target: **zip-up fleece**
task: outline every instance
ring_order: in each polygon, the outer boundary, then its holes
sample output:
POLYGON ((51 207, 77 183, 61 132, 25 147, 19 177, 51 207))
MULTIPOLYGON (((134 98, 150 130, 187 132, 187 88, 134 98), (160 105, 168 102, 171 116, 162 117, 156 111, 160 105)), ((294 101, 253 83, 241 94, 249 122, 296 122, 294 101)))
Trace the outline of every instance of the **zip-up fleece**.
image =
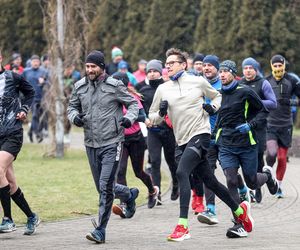
POLYGON ((221 101, 221 94, 211 86, 209 82, 202 77, 195 76, 185 73, 175 81, 170 80, 159 86, 154 96, 153 102, 149 111, 149 118, 155 124, 159 124, 165 119, 159 115, 159 106, 161 101, 166 100, 168 101, 168 115, 172 123, 175 136, 178 146, 183 145, 188 143, 193 136, 205 133, 211 134, 209 116, 207 112, 203 110, 202 105, 206 96, 211 100, 211 104, 215 110, 219 109, 221 101))

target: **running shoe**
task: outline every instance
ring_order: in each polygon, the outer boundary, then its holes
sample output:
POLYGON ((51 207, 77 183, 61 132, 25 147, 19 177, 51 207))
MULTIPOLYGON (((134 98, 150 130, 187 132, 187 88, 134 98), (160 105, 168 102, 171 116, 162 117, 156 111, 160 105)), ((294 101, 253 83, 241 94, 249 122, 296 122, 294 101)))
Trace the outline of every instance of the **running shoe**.
POLYGON ((255 199, 257 203, 261 203, 262 199, 262 193, 261 188, 257 188, 255 192, 255 199))
POLYGON ((277 193, 278 189, 279 188, 278 183, 273 173, 273 171, 272 167, 268 166, 264 166, 263 168, 263 172, 267 174, 268 175, 268 179, 266 183, 269 190, 270 194, 275 195, 277 193))
POLYGON ((150 208, 150 209, 157 205, 158 198, 159 192, 159 188, 158 186, 154 186, 154 190, 155 190, 153 194, 149 194, 148 199, 148 208, 150 208))
POLYGON ((284 198, 284 196, 281 188, 279 188, 275 195, 278 199, 283 198, 284 198))
POLYGON ((198 214, 197 218, 199 222, 210 225, 214 225, 219 223, 217 217, 215 213, 214 213, 209 209, 207 209, 207 210, 203 212, 198 214))
POLYGON ((236 238, 247 237, 248 235, 248 234, 245 230, 242 224, 240 223, 234 222, 234 226, 228 229, 226 235, 229 238, 236 238))
POLYGON ((179 189, 178 184, 173 184, 172 189, 171 195, 170 197, 172 201, 174 201, 178 199, 179 195, 179 189))
POLYGON ((86 239, 91 240, 89 241, 93 241, 99 244, 105 243, 105 229, 101 228, 96 228, 96 229, 86 235, 86 239))
POLYGON ((241 192, 239 191, 240 202, 247 201, 247 202, 251 202, 251 199, 249 190, 246 186, 246 190, 248 191, 244 192, 241 192))
POLYGON ((182 241, 186 239, 187 239, 191 238, 191 234, 190 236, 188 228, 186 228, 182 225, 177 225, 175 228, 175 229, 172 234, 168 236, 167 240, 170 241, 178 241, 176 242, 182 241))
POLYGON ((250 210, 250 203, 246 201, 243 201, 240 205, 240 206, 243 210, 243 214, 242 214, 237 217, 239 222, 243 224, 244 228, 247 232, 251 232, 253 229, 254 225, 254 221, 251 215, 250 210))
POLYGON ((27 220, 27 222, 25 228, 24 235, 31 235, 36 232, 36 227, 40 224, 40 220, 38 215, 36 214, 32 214, 34 215, 33 217, 29 217, 27 220))
POLYGON ((0 232, 5 233, 7 233, 15 231, 17 229, 15 223, 10 219, 6 217, 5 218, 4 217, 0 226, 0 232))

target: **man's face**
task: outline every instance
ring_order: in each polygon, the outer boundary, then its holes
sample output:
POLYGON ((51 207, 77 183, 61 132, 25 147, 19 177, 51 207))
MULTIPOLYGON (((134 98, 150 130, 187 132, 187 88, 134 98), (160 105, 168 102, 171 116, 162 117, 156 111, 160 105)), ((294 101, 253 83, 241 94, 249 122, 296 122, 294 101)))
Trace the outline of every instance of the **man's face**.
POLYGON ((234 79, 234 76, 226 69, 221 69, 219 72, 220 78, 222 82, 222 85, 227 85, 231 83, 234 79))
POLYGON ((248 81, 252 80, 256 77, 257 73, 253 67, 254 66, 248 65, 247 65, 243 67, 243 74, 246 80, 248 81))
POLYGON ((217 76, 218 72, 218 71, 212 64, 208 63, 204 63, 203 66, 203 70, 204 76, 208 79, 212 79, 217 76))
POLYGON ((126 68, 122 68, 118 70, 119 72, 126 73, 128 72, 128 69, 126 68))
POLYGON ((155 80, 160 78, 161 76, 159 72, 155 70, 151 69, 150 69, 147 74, 147 79, 150 80, 155 80))
POLYGON ((32 59, 31 62, 31 67, 34 69, 36 69, 40 67, 40 60, 38 59, 32 59))
POLYGON ((196 72, 201 73, 203 72, 203 62, 201 61, 196 61, 195 63, 194 61, 193 67, 196 72))
POLYGON ((87 63, 85 64, 86 74, 89 79, 89 80, 93 81, 99 77, 103 72, 103 68, 102 70, 100 67, 93 63, 87 63))
POLYGON ((180 71, 185 70, 186 66, 186 64, 185 62, 181 62, 177 56, 178 55, 170 55, 167 59, 165 65, 166 68, 168 72, 168 76, 170 77, 173 76, 180 71))

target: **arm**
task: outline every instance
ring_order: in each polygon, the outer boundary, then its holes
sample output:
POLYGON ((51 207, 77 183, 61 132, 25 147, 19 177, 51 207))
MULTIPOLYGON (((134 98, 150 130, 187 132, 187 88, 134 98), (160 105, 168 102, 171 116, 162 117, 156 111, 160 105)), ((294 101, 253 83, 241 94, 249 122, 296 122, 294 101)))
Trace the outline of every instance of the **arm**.
POLYGON ((131 124, 133 124, 136 120, 138 117, 139 110, 138 106, 138 102, 135 99, 128 91, 126 86, 122 83, 123 84, 118 84, 116 87, 116 96, 120 103, 121 103, 126 107, 127 111, 126 115, 123 117, 125 117, 130 120, 131 124))
POLYGON ((140 108, 142 109, 139 109, 138 117, 136 121, 139 122, 145 122, 146 118, 146 114, 144 108, 140 108))
POLYGON ((153 101, 149 110, 149 119, 151 120, 152 124, 157 125, 163 122, 164 118, 159 115, 160 108, 160 102, 162 101, 161 92, 161 84, 157 89, 154 96, 153 101))
POLYGON ((210 83, 203 78, 203 86, 204 96, 209 98, 211 100, 210 104, 215 110, 216 111, 220 108, 221 104, 222 97, 221 93, 212 87, 210 83))
POLYGON ((24 96, 24 98, 22 98, 21 109, 21 111, 25 112, 27 114, 33 101, 35 93, 34 89, 30 83, 26 81, 24 77, 18 74, 14 73, 11 74, 13 74, 13 78, 16 83, 17 87, 24 96))
POLYGON ((75 86, 74 89, 73 89, 67 110, 67 115, 69 120, 73 123, 74 123, 74 118, 81 113, 82 108, 81 107, 81 103, 79 98, 77 94, 77 90, 75 86))
POLYGON ((254 117, 249 120, 246 118, 249 124, 253 129, 260 128, 264 127, 265 125, 267 114, 268 113, 266 109, 258 95, 251 89, 249 87, 249 91, 248 95, 247 100, 249 103, 249 109, 251 113, 250 116, 254 117))
POLYGON ((272 110, 277 108, 277 104, 276 97, 272 88, 269 82, 270 81, 264 80, 263 84, 262 85, 262 89, 265 99, 263 100, 262 101, 264 105, 268 110, 272 110))

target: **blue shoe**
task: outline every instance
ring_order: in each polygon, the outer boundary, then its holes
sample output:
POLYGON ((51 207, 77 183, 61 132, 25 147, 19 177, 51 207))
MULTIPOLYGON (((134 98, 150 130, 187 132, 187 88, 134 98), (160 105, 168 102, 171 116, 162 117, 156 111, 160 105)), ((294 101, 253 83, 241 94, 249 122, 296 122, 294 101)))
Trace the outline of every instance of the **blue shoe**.
POLYGON ((15 223, 10 219, 5 217, 5 219, 4 217, 0 226, 0 232, 3 233, 7 233, 15 231, 17 229, 15 223))
POLYGON ((214 213, 209 209, 207 209, 207 210, 203 212, 198 214, 197 218, 199 222, 210 225, 214 225, 219 223, 217 217, 215 213, 214 213))
POLYGON ((284 198, 284 196, 281 188, 280 187, 275 195, 278 199, 283 198, 284 198))
POLYGON ((139 194, 139 190, 136 188, 131 188, 130 190, 131 194, 131 198, 125 203, 127 204, 125 214, 126 218, 132 218, 135 213, 136 209, 136 204, 135 200, 136 200, 139 194))
POLYGON ((89 241, 93 241, 99 244, 105 243, 105 229, 101 228, 96 228, 95 230, 91 232, 86 235, 86 239, 91 240, 89 241))
POLYGON ((36 227, 40 224, 40 220, 38 215, 36 214, 35 213, 33 217, 29 217, 27 220, 27 222, 25 228, 24 235, 31 235, 36 232, 36 227))
POLYGON ((246 201, 250 203, 251 202, 251 198, 249 190, 246 186, 245 189, 246 187, 245 191, 246 190, 245 192, 241 192, 239 188, 239 194, 240 200, 241 202, 246 201))

